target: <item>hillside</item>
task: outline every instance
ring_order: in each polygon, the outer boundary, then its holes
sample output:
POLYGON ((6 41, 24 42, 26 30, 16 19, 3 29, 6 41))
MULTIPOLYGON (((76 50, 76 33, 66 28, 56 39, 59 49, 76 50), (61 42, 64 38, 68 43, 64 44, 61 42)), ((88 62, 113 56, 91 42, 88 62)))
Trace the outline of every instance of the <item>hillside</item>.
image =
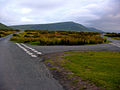
POLYGON ((80 24, 73 22, 59 22, 61 23, 57 23, 45 24, 35 24, 25 25, 21 25, 11 26, 12 28, 17 29, 31 30, 55 30, 56 32, 56 30, 60 31, 58 30, 63 31, 74 31, 87 32, 91 32, 91 30, 90 30, 84 26, 80 24))
POLYGON ((97 29, 92 27, 88 27, 88 29, 94 32, 97 32, 104 33, 104 31, 100 30, 97 29))
POLYGON ((1 23, 0 24, 0 30, 4 30, 7 29, 5 30, 13 29, 1 23))

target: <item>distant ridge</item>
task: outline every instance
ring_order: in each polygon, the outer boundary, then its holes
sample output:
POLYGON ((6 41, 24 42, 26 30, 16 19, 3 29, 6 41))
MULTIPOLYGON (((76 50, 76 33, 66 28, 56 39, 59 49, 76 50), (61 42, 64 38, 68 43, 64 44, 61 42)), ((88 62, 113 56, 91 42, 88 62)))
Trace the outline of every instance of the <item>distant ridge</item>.
POLYGON ((13 29, 1 23, 0 24, 0 30, 6 30, 13 29))
POLYGON ((19 29, 30 30, 49 30, 60 31, 58 30, 63 31, 74 31, 87 32, 91 32, 89 29, 82 25, 74 22, 58 22, 60 23, 56 23, 44 24, 35 24, 23 25, 9 26, 15 29, 19 29))
POLYGON ((35 24, 21 25, 9 26, 14 29, 30 30, 44 30, 59 31, 71 31, 86 32, 103 32, 103 31, 95 29, 96 28, 90 28, 86 27, 81 24, 73 22, 59 22, 57 23, 42 24, 35 24))
POLYGON ((92 27, 88 27, 88 29, 94 32, 97 32, 104 33, 104 31, 100 30, 97 29, 92 27))

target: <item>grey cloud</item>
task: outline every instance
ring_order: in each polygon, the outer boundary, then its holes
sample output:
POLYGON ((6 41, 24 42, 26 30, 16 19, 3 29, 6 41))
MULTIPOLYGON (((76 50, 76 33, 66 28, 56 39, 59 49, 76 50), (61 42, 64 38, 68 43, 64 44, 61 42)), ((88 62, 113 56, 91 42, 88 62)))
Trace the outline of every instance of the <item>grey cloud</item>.
POLYGON ((120 32, 120 0, 109 0, 108 6, 104 9, 106 9, 106 13, 102 15, 100 19, 94 20, 89 21, 90 25, 91 26, 96 27, 103 30, 108 31, 114 32, 115 31, 120 32))
POLYGON ((24 2, 20 4, 20 6, 27 7, 27 8, 40 9, 40 10, 43 9, 43 10, 46 9, 55 9, 60 7, 64 5, 65 1, 64 3, 62 2, 45 2, 41 1, 39 2, 35 3, 37 2, 25 2, 27 3, 24 2))
POLYGON ((0 22, 2 22, 8 25, 12 25, 27 24, 33 24, 46 23, 55 22, 70 21, 74 21, 88 26, 92 26, 97 28, 100 29, 106 30, 106 31, 111 29, 112 30, 119 30, 120 28, 120 0, 91 0, 93 1, 85 0, 0 0, 0 22), (106 4, 106 1, 108 1, 108 4, 106 4))

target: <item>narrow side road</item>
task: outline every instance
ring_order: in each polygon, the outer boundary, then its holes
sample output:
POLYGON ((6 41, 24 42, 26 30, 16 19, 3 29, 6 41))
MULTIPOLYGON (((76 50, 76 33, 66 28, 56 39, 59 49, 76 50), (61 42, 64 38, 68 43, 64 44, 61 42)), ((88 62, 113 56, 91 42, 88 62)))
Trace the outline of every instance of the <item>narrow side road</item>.
POLYGON ((17 45, 16 44, 9 41, 11 35, 8 36, 0 39, 0 90, 63 90, 62 86, 60 85, 58 81, 55 80, 49 71, 43 63, 42 61, 41 63, 41 59, 38 54, 41 54, 39 53, 37 54, 31 50, 22 45, 21 46, 23 47, 33 55, 35 54, 36 56, 37 57, 32 57, 17 45))

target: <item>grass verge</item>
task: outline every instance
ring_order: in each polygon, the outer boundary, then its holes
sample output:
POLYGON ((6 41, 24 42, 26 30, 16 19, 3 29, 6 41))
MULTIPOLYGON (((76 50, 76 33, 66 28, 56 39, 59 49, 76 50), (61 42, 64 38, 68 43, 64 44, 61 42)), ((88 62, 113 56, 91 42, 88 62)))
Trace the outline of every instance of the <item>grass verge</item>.
POLYGON ((98 51, 70 51, 72 52, 68 52, 52 54, 44 56, 45 58, 45 63, 49 68, 53 74, 54 74, 55 78, 59 79, 59 80, 63 85, 63 86, 69 90, 120 90, 120 52, 116 52, 98 51))

